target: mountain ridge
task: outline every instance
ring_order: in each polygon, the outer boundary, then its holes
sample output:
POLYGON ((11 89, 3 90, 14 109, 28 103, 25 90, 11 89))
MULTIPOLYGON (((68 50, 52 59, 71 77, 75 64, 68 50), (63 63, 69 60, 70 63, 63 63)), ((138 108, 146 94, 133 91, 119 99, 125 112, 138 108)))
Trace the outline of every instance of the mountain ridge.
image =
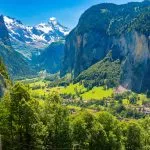
POLYGON ((1 32, 0 37, 0 58, 1 56, 11 77, 25 76, 30 75, 35 73, 32 69, 31 65, 29 68, 29 65, 25 58, 21 54, 14 50, 12 46, 9 38, 9 34, 6 26, 5 25, 4 19, 2 15, 0 17, 0 34, 1 32))
POLYGON ((125 87, 133 90, 138 91, 150 89, 148 74, 149 70, 149 53, 150 49, 149 44, 150 40, 149 36, 150 32, 150 24, 149 20, 150 12, 150 1, 145 1, 143 2, 132 2, 127 4, 119 5, 106 3, 93 6, 87 10, 82 15, 77 26, 70 32, 66 39, 64 57, 63 62, 63 66, 61 70, 61 76, 71 73, 75 79, 82 71, 88 69, 92 65, 104 59, 107 54, 111 49, 112 55, 114 60, 119 59, 121 62, 121 79, 120 83, 125 87), (146 82, 148 84, 145 86, 146 82))
POLYGON ((53 17, 49 19, 50 20, 46 23, 41 23, 35 26, 28 26, 24 25, 21 21, 15 19, 7 16, 4 16, 4 20, 9 33, 11 43, 14 49, 25 56, 26 58, 31 59, 32 55, 37 55, 39 51, 43 50, 45 48, 53 42, 59 41, 60 40, 65 39, 65 36, 69 33, 69 29, 68 28, 63 26, 58 22, 56 18, 53 17))

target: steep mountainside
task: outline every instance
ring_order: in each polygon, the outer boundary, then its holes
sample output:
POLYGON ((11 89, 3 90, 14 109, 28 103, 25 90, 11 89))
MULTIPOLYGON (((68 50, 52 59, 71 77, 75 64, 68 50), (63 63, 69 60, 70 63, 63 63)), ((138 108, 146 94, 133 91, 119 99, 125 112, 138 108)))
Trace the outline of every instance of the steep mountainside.
POLYGON ((6 89, 8 89, 11 84, 11 82, 6 69, 4 64, 3 63, 1 57, 0 60, 0 97, 2 97, 6 89))
POLYGON ((112 52, 110 51, 105 58, 101 61, 93 65, 86 70, 81 73, 78 77, 74 79, 74 82, 77 83, 82 81, 85 87, 91 88, 95 86, 103 86, 105 85, 110 88, 111 87, 115 87, 119 85, 120 77, 120 73, 121 67, 119 59, 114 61, 112 57, 112 52))
POLYGON ((140 3, 130 3, 122 5, 108 4, 102 4, 94 6, 89 9, 82 15, 76 28, 68 35, 66 40, 64 56, 63 65, 61 72, 61 76, 63 76, 69 72, 73 74, 74 77, 77 77, 81 72, 97 62, 105 58, 105 57, 110 50, 112 51, 113 60, 120 59, 121 63, 121 75, 120 82, 124 87, 139 91, 150 89, 150 79, 149 75, 150 71, 150 1, 145 1, 140 3))
POLYGON ((62 58, 64 54, 64 41, 60 41, 58 42, 54 42, 47 47, 41 54, 42 55, 40 55, 35 58, 36 60, 35 64, 37 64, 40 71, 41 70, 45 70, 50 73, 52 74, 55 73, 59 72, 61 67, 62 59, 62 58))
POLYGON ((15 19, 10 17, 4 16, 4 19, 6 26, 8 29, 11 42, 12 45, 14 49, 22 54, 26 57, 30 59, 31 59, 32 54, 34 55, 38 55, 40 51, 41 50, 46 47, 53 42, 58 41, 65 38, 65 36, 69 33, 69 29, 63 26, 53 17, 49 19, 48 23, 42 23, 33 27, 23 25, 21 21, 15 19))
POLYGON ((29 67, 28 63, 23 56, 14 50, 11 45, 11 41, 10 43, 8 32, 4 22, 3 16, 0 16, 0 58, 1 56, 3 60, 6 65, 7 69, 11 76, 15 77, 20 76, 24 76, 32 74, 34 74, 34 73, 30 68, 32 67, 29 67))

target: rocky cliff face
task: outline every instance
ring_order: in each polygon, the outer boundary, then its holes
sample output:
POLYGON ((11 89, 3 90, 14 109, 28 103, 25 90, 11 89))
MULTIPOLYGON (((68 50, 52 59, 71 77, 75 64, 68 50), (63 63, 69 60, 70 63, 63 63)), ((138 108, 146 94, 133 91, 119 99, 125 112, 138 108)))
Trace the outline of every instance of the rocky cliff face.
POLYGON ((76 77, 84 70, 95 63, 103 59, 111 49, 114 60, 115 59, 120 59, 122 63, 121 72, 121 76, 120 83, 124 86, 131 89, 138 91, 150 89, 150 85, 149 82, 150 78, 148 75, 150 72, 150 58, 149 60, 150 52, 150 1, 145 1, 141 3, 129 3, 124 5, 106 4, 102 4, 94 6, 87 10, 81 17, 77 26, 68 36, 66 40, 64 61, 63 62, 63 67, 61 73, 62 76, 69 72, 73 74, 74 77, 76 77))
POLYGON ((127 88, 132 89, 136 91, 147 90, 145 89, 150 88, 150 85, 148 81, 150 80, 150 79, 148 76, 148 75, 150 67, 149 61, 150 63, 150 49, 149 44, 150 40, 149 37, 148 37, 141 33, 139 33, 136 31, 132 31, 132 32, 125 34, 122 35, 118 38, 113 39, 113 43, 112 50, 116 58, 117 56, 118 57, 123 60, 122 61, 121 73, 121 77, 120 81, 123 86, 127 88))
POLYGON ((6 45, 10 46, 10 42, 8 33, 7 28, 5 25, 5 24, 2 14, 0 17, 0 32, 1 30, 0 35, 0 41, 4 43, 6 45))

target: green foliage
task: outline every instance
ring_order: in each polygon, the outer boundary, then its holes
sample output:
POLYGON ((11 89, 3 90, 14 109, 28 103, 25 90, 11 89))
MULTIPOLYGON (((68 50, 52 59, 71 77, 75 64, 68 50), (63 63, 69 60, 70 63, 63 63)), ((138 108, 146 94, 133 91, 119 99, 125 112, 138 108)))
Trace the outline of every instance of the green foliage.
POLYGON ((0 73, 6 78, 4 79, 9 79, 9 76, 5 66, 1 58, 0 59, 0 73))
POLYGON ((8 92, 0 103, 0 133, 2 136, 3 149, 11 149, 36 150, 47 149, 45 150, 58 149, 87 149, 91 150, 95 149, 108 150, 120 150, 124 149, 129 150, 139 150, 150 147, 150 143, 149 139, 150 135, 149 130, 149 117, 139 121, 129 122, 120 121, 109 113, 107 112, 99 112, 94 115, 88 111, 84 111, 71 115, 65 105, 63 105, 61 98, 56 93, 52 93, 52 95, 44 101, 42 105, 37 101, 32 99, 26 87, 20 84, 15 84, 9 94, 8 92))
MULTIPOLYGON (((45 150, 70 149, 109 150, 139 150, 143 149, 148 150, 150 147, 150 136, 149 125, 150 121, 149 117, 139 120, 135 120, 125 119, 119 120, 111 114, 117 115, 120 113, 126 117, 125 113, 129 113, 130 117, 138 118, 139 113, 132 112, 133 109, 130 110, 122 101, 127 99, 130 105, 137 105, 139 99, 143 97, 143 95, 138 95, 131 92, 126 92, 122 94, 113 95, 113 89, 108 89, 106 87, 100 87, 100 93, 106 92, 109 96, 107 99, 106 94, 104 100, 97 100, 84 102, 82 95, 85 93, 90 92, 83 86, 82 82, 75 84, 71 84, 67 87, 58 89, 62 92, 67 92, 77 95, 78 100, 74 99, 73 102, 71 98, 63 100, 55 90, 43 98, 45 99, 33 99, 31 90, 29 85, 27 86, 20 83, 16 83, 4 96, 0 102, 0 132, 2 144, 2 148, 8 150, 12 149, 17 150, 45 150), (93 107, 96 111, 94 114, 88 106, 93 107), (77 106, 71 105, 77 103, 77 106)), ((39 85, 43 86, 42 93, 47 85, 44 81, 38 80, 35 84, 30 83, 32 89, 35 85, 39 85)), ((38 92, 38 89, 34 90, 38 92)))
POLYGON ((104 129, 106 132, 109 142, 108 144, 108 148, 106 149, 121 149, 122 147, 122 135, 121 131, 122 132, 119 125, 118 121, 113 116, 106 112, 101 112, 103 113, 99 113, 97 117, 98 118, 98 122, 103 125, 104 129))
POLYGON ((101 148, 101 150, 103 150, 107 149, 107 146, 109 142, 108 141, 107 135, 103 127, 100 123, 96 122, 93 124, 93 126, 91 130, 91 136, 89 142, 89 149, 92 150, 94 147, 94 149, 98 149, 101 148))
POLYGON ((105 85, 107 89, 108 86, 108 88, 117 86, 119 84, 120 74, 120 62, 119 60, 113 61, 111 51, 106 57, 105 59, 97 63, 81 73, 74 81, 75 83, 81 81, 83 81, 85 87, 88 87, 90 89, 95 86, 98 86, 105 85))
POLYGON ((4 43, 0 42, 0 57, 2 57, 4 62, 11 77, 17 78, 18 77, 22 76, 22 77, 26 76, 26 77, 30 75, 35 75, 35 73, 30 65, 30 68, 28 63, 22 55, 17 52, 10 46, 4 45, 4 43))
POLYGON ((78 29, 79 34, 83 34, 87 32, 98 32, 101 34, 116 35, 120 35, 122 32, 129 31, 136 29, 140 30, 141 31, 146 34, 148 34, 149 28, 149 15, 150 5, 149 1, 146 1, 142 3, 129 3, 125 5, 120 6, 113 4, 102 4, 96 5, 87 10, 81 17, 79 21, 79 25, 75 28, 78 29))
POLYGON ((85 112, 82 112, 82 113, 78 115, 73 118, 72 127, 72 133, 74 144, 78 144, 79 145, 81 149, 87 149, 89 145, 89 141, 91 129, 93 125, 93 120, 94 120, 93 116, 89 113, 85 112))
POLYGON ((69 85, 71 81, 71 77, 70 74, 66 75, 65 77, 58 79, 56 79, 53 83, 52 81, 49 85, 49 87, 62 86, 68 86, 69 85))
POLYGON ((149 126, 150 122, 150 117, 146 117, 145 119, 141 120, 140 124, 141 128, 142 126, 144 130, 143 136, 144 134, 143 141, 143 145, 145 150, 146 150, 150 149, 150 130, 149 126))
POLYGON ((71 139, 70 132, 69 121, 68 112, 66 108, 61 105, 62 104, 59 96, 55 94, 52 94, 50 98, 46 100, 44 110, 43 109, 44 116, 42 116, 42 119, 44 119, 46 130, 47 130, 46 135, 44 138, 44 146, 48 149, 61 149, 65 147, 67 149, 69 149, 71 146, 71 139))
POLYGON ((33 127, 36 122, 35 113, 32 107, 33 107, 34 103, 35 102, 30 99, 30 96, 25 87, 19 84, 16 84, 12 89, 8 97, 4 97, 7 98, 3 102, 8 116, 5 118, 3 118, 5 124, 1 126, 1 130, 0 132, 2 133, 3 145, 4 149, 11 149, 9 148, 18 149, 31 149, 35 147, 36 139, 35 132, 36 134, 34 127, 33 127))
POLYGON ((132 122, 130 122, 127 128, 127 133, 126 148, 128 150, 141 150, 143 146, 142 132, 142 128, 136 123, 132 122))
POLYGON ((63 88, 60 92, 61 94, 65 94, 69 95, 70 94, 78 97, 83 93, 87 91, 87 90, 82 84, 78 83, 76 84, 71 84, 68 86, 63 88))
POLYGON ((145 34, 147 36, 149 36, 150 30, 150 15, 149 11, 150 13, 150 8, 149 7, 145 9, 142 14, 139 15, 131 25, 129 25, 128 29, 129 31, 134 29, 139 32, 145 34))
POLYGON ((8 89, 10 87, 11 83, 7 70, 4 64, 3 63, 2 59, 0 57, 0 97, 3 96, 3 95, 7 88, 8 89))
POLYGON ((111 97, 113 93, 113 89, 111 89, 105 90, 104 87, 100 86, 102 87, 94 87, 93 89, 86 92, 81 95, 84 100, 103 100, 105 98, 111 97))

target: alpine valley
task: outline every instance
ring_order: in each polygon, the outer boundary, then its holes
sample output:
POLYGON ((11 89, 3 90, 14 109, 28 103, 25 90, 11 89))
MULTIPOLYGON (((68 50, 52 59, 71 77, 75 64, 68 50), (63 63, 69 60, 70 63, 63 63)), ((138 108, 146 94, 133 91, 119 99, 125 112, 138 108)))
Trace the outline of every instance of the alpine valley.
POLYGON ((5 49, 4 52, 6 54, 1 54, 1 55, 5 62, 12 77, 17 77, 35 75, 39 70, 40 72, 41 68, 51 73, 55 73, 59 71, 60 69, 61 58, 63 57, 63 51, 65 39, 66 35, 69 33, 69 29, 61 25, 54 17, 50 18, 48 22, 39 24, 33 27, 23 25, 21 21, 15 19, 7 16, 1 16, 1 32, 4 32, 4 34, 1 34, 1 46, 5 47, 8 51, 13 51, 11 55, 19 55, 19 57, 12 56, 11 58, 15 60, 10 60, 9 53, 7 53, 5 49), (53 51, 51 55, 45 55, 44 59, 42 56, 47 52, 48 53, 49 53, 48 51, 53 51), (54 59, 48 64, 45 61, 51 57, 50 59, 54 59), (20 67, 14 64, 18 62, 20 63, 20 67), (52 68, 53 64, 56 64, 53 70, 53 68, 52 68), (7 40, 7 42, 3 42, 3 39, 7 40), (41 67, 45 65, 45 68, 41 67), (57 49, 59 49, 58 53, 57 49), (15 61, 17 62, 12 62, 15 61), (14 70, 16 69, 17 71, 14 70))
MULTIPOLYGON (((45 23, 41 23, 34 26, 27 26, 17 19, 3 15, 0 16, 0 150, 64 150, 134 150, 150 150, 150 0, 145 0, 142 2, 131 2, 124 4, 103 3, 95 5, 86 10, 81 16, 78 23, 75 28, 71 30, 58 22, 56 18, 52 17, 45 23)), ((65 4, 65 0, 62 5, 69 5, 70 3, 65 4)), ((74 11, 72 16, 76 15, 74 11)), ((52 4, 55 5, 55 0, 52 4)))

